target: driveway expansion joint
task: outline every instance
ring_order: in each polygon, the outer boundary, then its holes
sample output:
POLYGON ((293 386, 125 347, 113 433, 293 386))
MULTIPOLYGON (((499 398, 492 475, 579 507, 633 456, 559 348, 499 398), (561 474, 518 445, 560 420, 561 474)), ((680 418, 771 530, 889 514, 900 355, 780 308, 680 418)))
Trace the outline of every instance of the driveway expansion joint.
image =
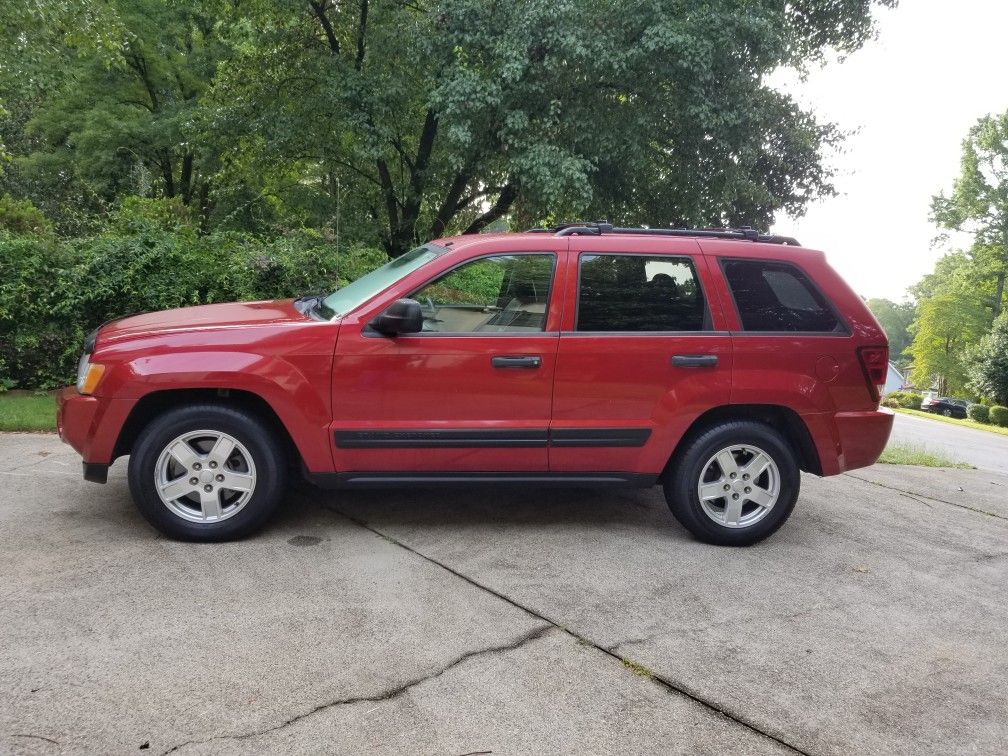
POLYGON ((898 493, 909 498, 919 497, 927 500, 944 504, 991 517, 1008 522, 1008 517, 999 514, 958 502, 955 502, 911 491, 907 491, 894 486, 864 478, 858 476, 848 472, 843 474, 844 476, 875 486, 887 489, 898 493))
POLYGON ((190 740, 174 746, 163 752, 162 756, 173 753, 190 746, 202 745, 230 740, 243 740, 263 736, 282 730, 318 713, 341 706, 367 702, 377 703, 391 700, 424 683, 438 678, 475 657, 509 652, 541 638, 555 630, 552 624, 543 624, 507 643, 467 652, 436 670, 376 694, 368 696, 357 696, 338 699, 320 704, 277 725, 245 733, 220 735, 200 740, 190 740))
POLYGON ((783 736, 776 735, 747 720, 744 716, 733 713, 716 703, 703 698, 700 693, 691 691, 682 685, 655 672, 614 650, 622 644, 607 648, 565 626, 561 623, 438 560, 380 530, 366 522, 330 504, 327 508, 381 538, 437 566, 477 588, 544 622, 568 635, 579 643, 592 648, 604 655, 618 661, 626 668, 641 671, 655 684, 669 692, 688 699, 702 708, 720 716, 801 756, 813 756, 808 752, 785 740, 783 736))

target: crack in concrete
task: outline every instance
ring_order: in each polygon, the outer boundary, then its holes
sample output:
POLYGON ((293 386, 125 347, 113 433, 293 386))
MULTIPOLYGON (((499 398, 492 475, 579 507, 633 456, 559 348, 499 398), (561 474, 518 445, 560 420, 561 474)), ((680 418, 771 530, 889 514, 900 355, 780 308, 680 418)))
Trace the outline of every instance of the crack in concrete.
POLYGON ((981 514, 1001 520, 1008 521, 1008 517, 999 514, 958 502, 953 502, 948 500, 926 495, 911 491, 907 491, 894 486, 889 485, 858 476, 850 473, 844 473, 844 476, 879 487, 899 493, 910 498, 919 497, 932 501, 964 509, 976 513, 981 514))
POLYGON ((59 741, 51 738, 35 734, 25 733, 14 733, 9 736, 14 738, 37 739, 52 744, 59 745, 59 741))
POLYGON ((651 681, 670 692, 688 699, 702 708, 720 716, 801 756, 811 756, 810 753, 787 741, 783 735, 777 735, 760 728, 756 723, 750 721, 743 715, 734 713, 715 702, 705 699, 700 692, 690 690, 684 685, 663 676, 641 665, 630 658, 577 633, 556 620, 514 599, 393 537, 381 531, 364 521, 333 506, 327 508, 383 539, 439 567, 473 586, 494 596, 516 608, 544 622, 568 635, 584 646, 588 646, 617 661, 627 668, 644 670, 651 681))
POLYGON ((320 704, 281 723, 270 727, 245 733, 220 735, 200 740, 191 740, 178 744, 163 752, 162 756, 173 753, 190 746, 201 745, 227 740, 244 740, 269 734, 286 728, 316 714, 336 707, 366 702, 382 702, 391 700, 424 683, 436 679, 469 660, 480 656, 502 653, 518 649, 526 644, 539 639, 555 629, 551 624, 544 624, 505 644, 466 652, 440 668, 374 695, 342 698, 320 704))

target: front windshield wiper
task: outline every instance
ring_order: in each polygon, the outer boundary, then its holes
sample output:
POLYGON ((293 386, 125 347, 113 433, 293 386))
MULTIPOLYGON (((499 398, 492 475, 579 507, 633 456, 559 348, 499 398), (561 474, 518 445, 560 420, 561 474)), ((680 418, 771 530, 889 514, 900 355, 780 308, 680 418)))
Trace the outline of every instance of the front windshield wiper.
POLYGON ((330 320, 336 313, 323 302, 328 294, 323 293, 303 296, 294 300, 294 307, 300 312, 320 320, 330 320))

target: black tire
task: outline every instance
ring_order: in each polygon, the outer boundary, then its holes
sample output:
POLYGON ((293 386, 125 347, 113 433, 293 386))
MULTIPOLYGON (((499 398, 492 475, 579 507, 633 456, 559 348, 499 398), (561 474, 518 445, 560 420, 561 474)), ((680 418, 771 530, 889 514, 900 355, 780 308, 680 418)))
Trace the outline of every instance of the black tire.
POLYGON ((952 417, 953 413, 950 409, 945 409, 941 411, 941 414, 946 417, 952 417))
POLYGON ((690 440, 671 466, 663 481, 666 500, 675 518, 701 541, 718 545, 735 546, 747 546, 763 540, 781 527, 793 510, 800 490, 800 473, 795 454, 787 440, 771 427, 754 421, 730 421, 711 427, 690 440), (743 444, 753 446, 765 452, 774 462, 779 473, 780 489, 776 500, 761 519, 746 527, 729 527, 712 519, 701 506, 698 487, 708 461, 718 452, 728 447, 743 444))
POLYGON ((260 529, 276 510, 286 490, 287 462, 283 449, 274 432, 254 414, 232 407, 210 404, 202 404, 170 410, 157 417, 142 431, 133 447, 129 462, 128 477, 133 500, 146 520, 163 534, 179 540, 210 542, 232 540, 246 536, 260 529), (168 508, 157 493, 155 480, 157 460, 171 442, 186 433, 199 430, 222 431, 240 442, 248 452, 255 466, 255 483, 251 496, 240 510, 225 519, 209 522, 196 522, 185 519, 168 508))

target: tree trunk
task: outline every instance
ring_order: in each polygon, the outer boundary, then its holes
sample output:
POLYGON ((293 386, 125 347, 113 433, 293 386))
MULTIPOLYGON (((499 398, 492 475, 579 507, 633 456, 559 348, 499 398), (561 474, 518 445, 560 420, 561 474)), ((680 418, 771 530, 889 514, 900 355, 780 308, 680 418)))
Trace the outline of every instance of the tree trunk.
POLYGON ((993 318, 996 319, 1000 314, 1002 310, 1002 303, 1006 280, 1006 274, 1008 274, 1008 234, 1003 244, 1003 251, 1002 266, 997 276, 995 294, 992 302, 993 318))
POLYGON ((417 242, 417 228, 424 192, 427 186, 427 171, 437 133, 437 116, 433 110, 428 109, 417 149, 416 157, 411 167, 405 200, 400 202, 396 196, 390 173, 383 158, 378 161, 379 176, 386 204, 386 208, 389 218, 389 233, 386 248, 391 258, 397 257, 408 251, 417 242))
POLYGON ((184 155, 181 168, 180 181, 180 190, 183 202, 186 206, 190 205, 191 198, 193 167, 194 157, 191 152, 184 155))
POLYGON ((164 191, 165 197, 170 198, 176 196, 175 186, 173 172, 173 167, 171 161, 171 154, 167 151, 163 151, 159 162, 165 184, 164 191))
POLYGON ((517 186, 512 182, 508 182, 502 189, 495 204, 488 210, 478 217, 464 230, 463 234, 471 234, 478 233, 505 214, 517 198, 518 194, 517 186))
POLYGON ((203 234, 207 232, 209 225, 209 216, 213 208, 213 204, 209 198, 209 192, 210 186, 209 181, 204 180, 200 183, 199 192, 199 205, 200 209, 199 224, 200 233, 203 234))

